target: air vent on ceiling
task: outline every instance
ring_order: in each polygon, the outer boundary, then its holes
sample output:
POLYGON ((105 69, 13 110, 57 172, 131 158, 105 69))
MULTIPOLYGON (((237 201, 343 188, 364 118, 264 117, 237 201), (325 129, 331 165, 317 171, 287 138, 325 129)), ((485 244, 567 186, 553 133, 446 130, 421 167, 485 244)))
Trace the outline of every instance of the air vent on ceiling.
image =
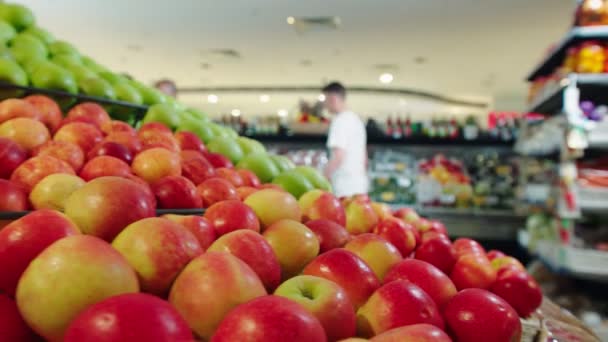
POLYGON ((321 31, 336 30, 340 27, 341 23, 341 19, 336 16, 325 16, 321 17, 292 17, 288 18, 288 23, 292 25, 298 33, 303 33, 313 31, 321 31))
POLYGON ((227 58, 238 59, 242 58, 242 55, 237 50, 226 48, 222 49, 214 49, 208 50, 208 53, 218 56, 227 58))

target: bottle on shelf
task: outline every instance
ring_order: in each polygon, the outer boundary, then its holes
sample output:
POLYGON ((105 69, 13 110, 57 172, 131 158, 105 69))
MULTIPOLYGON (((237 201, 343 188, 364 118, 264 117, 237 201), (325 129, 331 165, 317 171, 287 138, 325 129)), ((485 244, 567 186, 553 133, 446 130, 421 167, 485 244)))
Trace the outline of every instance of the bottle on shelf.
POLYGON ((396 121, 396 124, 393 131, 393 138, 396 139, 400 139, 403 137, 403 133, 402 122, 400 117, 398 117, 396 121))
POLYGON ((404 123, 403 132, 403 136, 407 138, 412 136, 413 134, 413 129, 411 120, 409 116, 407 116, 405 121, 404 123))
POLYGON ((393 130, 394 130, 392 117, 389 117, 387 120, 386 124, 385 133, 386 136, 391 137, 393 136, 393 130))

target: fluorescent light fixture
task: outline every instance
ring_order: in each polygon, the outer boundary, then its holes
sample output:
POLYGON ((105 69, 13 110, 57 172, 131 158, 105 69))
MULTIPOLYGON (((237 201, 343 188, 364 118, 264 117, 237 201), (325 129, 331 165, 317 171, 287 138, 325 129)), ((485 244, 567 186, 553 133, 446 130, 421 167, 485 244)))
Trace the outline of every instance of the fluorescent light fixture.
POLYGON ((287 22, 290 26, 291 25, 295 24, 295 20, 296 21, 294 17, 293 16, 289 16, 288 18, 287 16, 287 22))
POLYGON ((268 103, 270 100, 270 96, 266 94, 262 94, 264 95, 260 95, 259 100, 262 103, 268 103))
POLYGON ((279 109, 277 113, 279 117, 287 117, 288 115, 288 111, 285 109, 279 109))
POLYGON ((210 103, 218 103, 219 99, 219 97, 217 95, 211 94, 209 96, 208 94, 207 101, 210 103))
POLYGON ((231 115, 235 117, 239 117, 241 115, 241 111, 238 109, 234 109, 231 111, 231 115))
POLYGON ((320 102, 324 102, 326 100, 326 96, 324 94, 320 94, 318 97, 318 99, 320 102))
POLYGON ((388 84, 392 82, 394 80, 394 76, 392 74, 388 73, 382 73, 379 78, 380 82, 384 84, 388 84))

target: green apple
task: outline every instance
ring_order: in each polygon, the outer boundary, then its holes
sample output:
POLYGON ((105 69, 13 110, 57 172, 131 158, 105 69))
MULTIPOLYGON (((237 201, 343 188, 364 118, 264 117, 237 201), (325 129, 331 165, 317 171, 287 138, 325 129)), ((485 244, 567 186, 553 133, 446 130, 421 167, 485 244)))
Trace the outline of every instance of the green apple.
POLYGON ((14 61, 14 58, 10 49, 10 48, 4 45, 0 45, 0 58, 4 58, 9 59, 14 61))
POLYGON ((208 150, 212 152, 221 154, 225 156, 231 160, 235 165, 242 159, 244 155, 242 150, 240 146, 236 140, 232 138, 228 137, 216 137, 210 141, 207 145, 208 150))
POLYGON ((21 33, 16 36, 11 42, 11 51, 16 60, 21 63, 26 60, 34 58, 42 58, 46 59, 48 56, 48 51, 46 47, 42 41, 36 37, 30 34, 25 33, 21 33))
POLYGON ((26 33, 31 34, 35 36, 41 40, 41 41, 47 45, 51 44, 55 41, 55 37, 50 33, 44 29, 41 28, 37 26, 32 26, 23 32, 26 33))
POLYGON ((123 101, 134 104, 139 105, 143 104, 143 100, 142 97, 138 91, 128 83, 118 83, 114 85, 114 90, 116 94, 116 98, 121 101, 123 101))
POLYGON ((72 74, 78 82, 85 79, 98 77, 97 76, 93 71, 82 65, 74 64, 69 64, 64 66, 60 65, 61 66, 72 74))
MULTIPOLYGON (((0 58, 0 82, 4 82, 16 85, 23 86, 28 86, 28 78, 26 73, 16 62, 11 59, 5 58, 0 58)), ((4 90, 0 90, 0 99, 5 99, 10 98, 19 97, 24 93, 19 90, 6 90, 2 89, 4 90)))
POLYGON ((57 54, 59 55, 54 55, 51 57, 51 61, 56 64, 65 68, 67 68, 75 65, 78 66, 84 66, 78 55, 70 54, 57 54))
POLYGON ((143 120, 143 123, 155 122, 159 122, 164 124, 173 129, 181 125, 178 113, 173 106, 166 104, 155 104, 157 105, 150 106, 143 120))
POLYGON ((0 42, 1 44, 5 44, 7 43, 14 38, 17 34, 16 30, 7 22, 3 20, 0 20, 0 42))
POLYGON ((209 117, 203 112, 197 109, 193 108, 187 108, 186 111, 188 113, 192 116, 194 117, 205 121, 209 121, 209 117))
POLYGON ((298 199, 304 194, 314 189, 314 185, 303 175, 299 173, 294 170, 290 170, 282 173, 278 176, 273 179, 272 183, 279 185, 298 199))
POLYGON ((162 93, 157 90, 150 87, 146 86, 141 83, 137 81, 131 80, 130 85, 137 89, 141 96, 144 104, 149 106, 152 105, 166 102, 166 97, 162 93))
POLYGON ((95 76, 95 77, 83 79, 79 81, 79 87, 82 92, 83 93, 90 96, 94 96, 112 100, 116 100, 116 94, 113 87, 105 80, 99 77, 95 76))
POLYGON ((50 62, 43 62, 36 67, 34 72, 30 75, 32 84, 34 86, 40 88, 59 90, 75 94, 77 93, 78 87, 75 79, 70 72, 63 68, 50 62))
POLYGON ((279 170, 282 172, 296 168, 295 167, 295 165, 291 160, 284 156, 278 155, 271 155, 270 157, 273 161, 279 170))
POLYGON ((212 123, 205 121, 186 116, 182 118, 182 122, 177 129, 178 132, 183 131, 191 132, 198 136, 203 142, 208 143, 215 138, 213 131, 210 126, 212 123))
POLYGON ((243 151, 245 155, 248 155, 254 153, 266 153, 266 149, 263 144, 255 140, 249 138, 243 137, 238 137, 237 140, 243 151))
POLYGON ((30 58, 20 62, 21 67, 30 75, 34 72, 36 68, 42 64, 49 63, 48 59, 39 57, 33 57, 31 58, 30 58))
POLYGON ((128 79, 124 77, 111 72, 103 71, 105 72, 99 72, 98 74, 107 81, 111 84, 114 85, 121 83, 128 83, 128 79))
POLYGON ((87 56, 81 56, 82 63, 87 67, 93 71, 99 74, 103 72, 109 72, 108 69, 100 65, 94 61, 94 60, 87 56))
POLYGON ((231 138, 236 139, 239 137, 238 133, 231 128, 226 127, 222 127, 224 130, 224 135, 231 138))
POLYGON ((0 17, 11 24, 17 31, 21 31, 27 29, 35 24, 35 18, 31 11, 26 7, 21 5, 15 4, 2 4, 2 8, 0 10, 0 17))
POLYGON ((270 157, 270 156, 265 153, 259 154, 251 154, 245 157, 237 164, 237 168, 242 169, 246 169, 254 172, 263 183, 266 183, 271 181, 280 174, 280 171, 270 157))
POLYGON ((213 132, 216 137, 228 137, 227 133, 223 126, 213 123, 210 126, 213 132))
POLYGON ((51 55, 57 55, 66 54, 80 56, 78 50, 69 43, 64 41, 58 40, 50 44, 49 44, 48 48, 51 55))
POLYGON ((331 191, 331 186, 328 180, 316 169, 312 167, 306 166, 299 166, 294 169, 294 171, 299 173, 306 177, 313 185, 317 189, 319 189, 327 191, 331 191))

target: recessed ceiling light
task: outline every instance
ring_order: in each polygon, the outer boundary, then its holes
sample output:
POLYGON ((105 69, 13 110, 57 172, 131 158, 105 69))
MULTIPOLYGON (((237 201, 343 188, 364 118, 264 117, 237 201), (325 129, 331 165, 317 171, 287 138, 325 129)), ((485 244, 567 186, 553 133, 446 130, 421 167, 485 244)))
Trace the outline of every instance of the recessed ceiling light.
POLYGON ((392 82, 394 80, 394 76, 392 74, 388 73, 383 73, 385 74, 381 74, 379 78, 380 82, 384 84, 388 84, 392 82))
POLYGON ((291 25, 295 24, 295 20, 296 21, 294 17, 293 16, 289 16, 288 18, 287 16, 287 22, 290 26, 291 25))
POLYGON ((209 96, 208 94, 207 101, 210 103, 218 103, 219 101, 219 97, 217 95, 211 94, 209 96))
POLYGON ((231 115, 235 117, 239 117, 241 115, 241 111, 238 109, 234 109, 231 111, 231 115))
POLYGON ((323 102, 327 99, 326 98, 325 94, 321 94, 318 96, 318 100, 321 102, 323 102))
POLYGON ((268 103, 270 100, 270 96, 266 94, 262 94, 264 95, 260 95, 259 100, 262 103, 268 103))
POLYGON ((279 109, 277 113, 279 117, 287 117, 288 115, 288 111, 285 109, 279 109))

